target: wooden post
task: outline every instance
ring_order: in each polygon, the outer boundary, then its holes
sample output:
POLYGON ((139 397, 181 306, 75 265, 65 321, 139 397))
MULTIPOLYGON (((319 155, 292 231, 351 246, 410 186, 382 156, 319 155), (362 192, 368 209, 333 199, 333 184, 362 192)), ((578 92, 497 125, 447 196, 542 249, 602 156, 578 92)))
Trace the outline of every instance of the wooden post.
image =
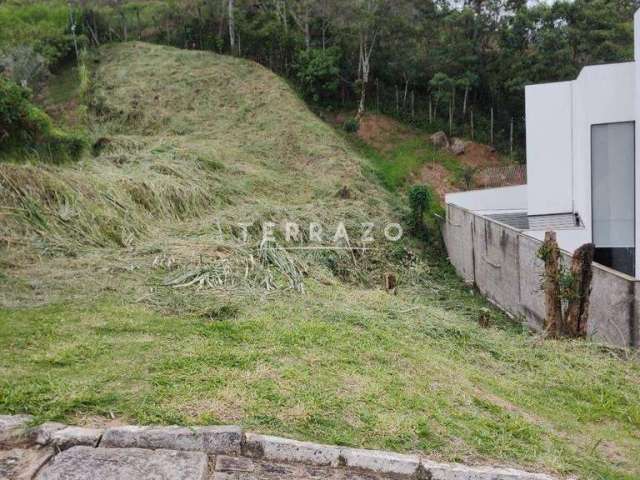
POLYGON ((384 286, 386 291, 395 294, 397 293, 397 279, 394 273, 386 272, 384 275, 384 286))
POLYGON ((576 250, 572 258, 572 262, 570 271, 573 284, 573 294, 570 299, 565 314, 563 325, 563 334, 572 337, 586 337, 586 331, 588 316, 592 276, 593 276, 592 265, 595 249, 595 245, 590 243, 583 245, 576 250))
POLYGON ((556 239, 556 233, 548 230, 545 234, 545 239, 541 249, 541 256, 545 263, 544 285, 545 305, 546 313, 544 323, 544 328, 548 336, 553 338, 557 337, 561 326, 562 318, 562 311, 559 282, 560 264, 560 251, 556 239))

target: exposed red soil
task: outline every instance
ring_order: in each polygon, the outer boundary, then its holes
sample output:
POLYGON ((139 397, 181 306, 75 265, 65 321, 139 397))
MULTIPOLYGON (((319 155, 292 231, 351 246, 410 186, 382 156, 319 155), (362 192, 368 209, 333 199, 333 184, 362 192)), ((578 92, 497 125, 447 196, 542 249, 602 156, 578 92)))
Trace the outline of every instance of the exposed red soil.
POLYGON ((428 163, 423 166, 420 171, 411 176, 412 183, 420 183, 429 185, 436 193, 440 199, 444 199, 445 194, 457 191, 460 189, 454 184, 451 173, 442 165, 437 163, 428 163))
MULTIPOLYGON (((380 114, 368 113, 361 119, 359 129, 357 134, 359 138, 379 151, 383 153, 392 149, 400 143, 420 136, 425 142, 429 142, 429 134, 424 133, 403 124, 390 117, 380 114)), ((467 141, 464 153, 456 157, 460 163, 478 170, 476 187, 492 186, 491 182, 497 180, 506 185, 523 183, 520 176, 510 171, 501 176, 500 171, 505 165, 505 161, 491 146, 474 142, 467 141), (483 175, 482 170, 493 167, 483 175)), ((411 181, 417 183, 425 183, 432 187, 442 200, 445 193, 459 191, 461 187, 450 171, 440 164, 428 163, 412 175, 411 181)), ((329 115, 328 121, 337 126, 341 125, 348 119, 354 116, 354 112, 344 112, 336 114, 329 115)))
POLYGON ((384 151, 390 150, 396 144, 403 141, 408 140, 418 135, 418 132, 404 125, 389 117, 377 114, 367 114, 361 120, 357 136, 375 148, 384 151))

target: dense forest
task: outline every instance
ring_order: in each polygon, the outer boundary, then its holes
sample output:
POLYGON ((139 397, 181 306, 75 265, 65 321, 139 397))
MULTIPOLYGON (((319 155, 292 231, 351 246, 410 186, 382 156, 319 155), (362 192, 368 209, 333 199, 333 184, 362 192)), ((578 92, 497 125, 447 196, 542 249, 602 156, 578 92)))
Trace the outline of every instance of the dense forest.
POLYGON ((524 142, 524 85, 574 78, 583 65, 631 60, 633 55, 632 16, 639 3, 634 0, 578 0, 574 2, 534 3, 523 0, 466 0, 462 3, 443 0, 201 0, 147 1, 56 1, 40 2, 0 0, 0 68, 17 83, 34 88, 47 73, 82 57, 83 53, 108 42, 141 40, 192 49, 212 50, 253 59, 288 78, 309 101, 325 108, 352 110, 359 114, 373 108, 431 130, 439 129, 491 143, 521 159, 524 142))

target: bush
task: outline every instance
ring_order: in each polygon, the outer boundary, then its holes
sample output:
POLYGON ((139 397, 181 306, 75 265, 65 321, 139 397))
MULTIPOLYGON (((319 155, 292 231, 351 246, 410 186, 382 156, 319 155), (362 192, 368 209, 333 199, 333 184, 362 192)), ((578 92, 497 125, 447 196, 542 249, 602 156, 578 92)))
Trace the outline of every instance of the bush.
POLYGON ((410 210, 409 223, 413 234, 419 238, 426 240, 429 238, 428 229, 424 219, 426 213, 430 213, 432 198, 431 193, 425 185, 415 185, 410 190, 408 195, 410 210))
POLYGON ((31 47, 22 45, 5 51, 0 55, 0 71, 7 77, 19 84, 32 87, 44 80, 48 74, 47 62, 43 56, 35 52, 31 47))
POLYGON ((30 47, 44 58, 48 66, 54 66, 73 52, 73 37, 68 30, 69 22, 69 4, 63 0, 53 0, 46 2, 0 2, 0 50, 6 51, 21 45, 30 47))
POLYGON ((86 142, 82 136, 62 130, 54 126, 49 116, 30 102, 30 91, 10 80, 0 76, 0 151, 28 152, 43 160, 55 162, 67 160, 74 160, 79 158, 85 146, 86 142))
POLYGON ((359 129, 359 123, 358 119, 354 118, 350 118, 343 123, 343 128, 346 132, 351 133, 356 133, 359 129))

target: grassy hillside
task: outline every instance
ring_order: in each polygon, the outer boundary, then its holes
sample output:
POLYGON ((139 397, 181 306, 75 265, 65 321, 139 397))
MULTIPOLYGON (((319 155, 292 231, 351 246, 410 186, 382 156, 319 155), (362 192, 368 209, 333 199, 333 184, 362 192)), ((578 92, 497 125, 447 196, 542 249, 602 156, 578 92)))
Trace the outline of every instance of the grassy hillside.
POLYGON ((347 140, 313 115, 281 79, 251 62, 212 54, 133 43, 104 48, 96 67, 88 114, 94 151, 75 165, 0 164, 0 266, 0 413, 28 412, 44 419, 90 424, 129 422, 171 424, 238 423, 257 431, 356 446, 420 452, 445 460, 479 463, 498 462, 584 478, 632 479, 640 475, 640 365, 626 354, 581 341, 544 341, 502 316, 457 279, 440 254, 407 240, 393 244, 381 241, 373 251, 288 251, 259 247, 257 227, 250 228, 251 242, 239 245, 237 222, 299 220, 303 225, 316 220, 332 232, 341 220, 353 231, 351 247, 358 247, 359 223, 370 220, 379 225, 402 217, 401 202, 380 185, 369 161, 356 154, 347 140), (401 280, 397 296, 380 289, 383 272, 395 272, 401 280), (488 319, 489 327, 480 327, 479 317, 488 319))

